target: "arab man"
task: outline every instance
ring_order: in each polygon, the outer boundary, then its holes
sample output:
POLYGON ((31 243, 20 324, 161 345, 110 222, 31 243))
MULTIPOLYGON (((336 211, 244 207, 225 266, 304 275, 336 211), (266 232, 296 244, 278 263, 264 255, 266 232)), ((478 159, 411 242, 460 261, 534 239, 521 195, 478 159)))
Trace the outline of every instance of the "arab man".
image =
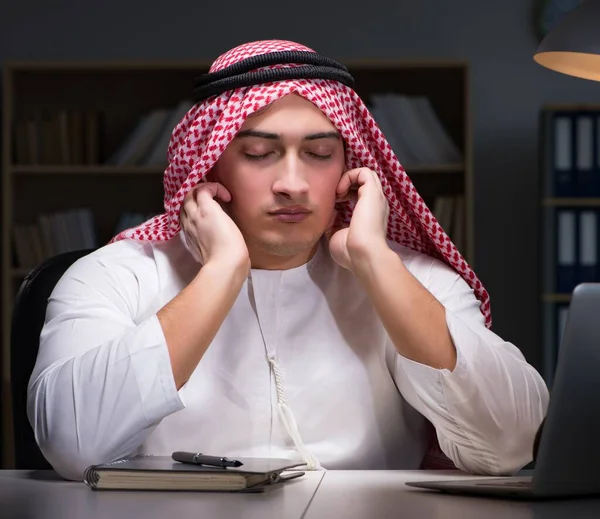
POLYGON ((196 103, 173 130, 164 177, 164 213, 119 235, 98 250, 76 262, 59 281, 49 301, 37 360, 28 391, 28 412, 42 453, 62 477, 79 481, 88 466, 139 454, 169 455, 176 450, 232 457, 272 457, 299 460, 310 470, 351 469, 416 469, 445 460, 469 474, 510 475, 531 461, 534 438, 548 407, 548 391, 540 375, 527 363, 519 349, 493 333, 488 293, 422 200, 353 86, 352 77, 344 66, 298 43, 274 40, 242 44, 219 57, 195 85, 196 103))

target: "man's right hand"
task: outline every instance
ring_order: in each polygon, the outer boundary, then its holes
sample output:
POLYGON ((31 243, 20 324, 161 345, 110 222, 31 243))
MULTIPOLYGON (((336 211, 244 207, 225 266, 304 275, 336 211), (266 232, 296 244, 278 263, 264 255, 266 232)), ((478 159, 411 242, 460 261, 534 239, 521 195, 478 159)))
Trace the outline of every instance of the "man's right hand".
POLYGON ((180 222, 191 253, 203 264, 194 279, 170 301, 157 312, 157 317, 163 330, 169 352, 175 384, 178 390, 186 383, 207 350, 235 302, 250 270, 249 252, 240 230, 221 205, 231 202, 231 195, 222 184, 211 182, 199 183, 185 198, 180 213, 180 222))
POLYGON ((244 239, 238 227, 225 211, 218 201, 228 204, 231 200, 231 194, 222 184, 215 182, 198 183, 186 196, 182 205, 180 216, 181 226, 185 234, 186 240, 196 260, 205 265, 209 262, 219 264, 230 263, 241 268, 250 268, 249 253, 244 239))

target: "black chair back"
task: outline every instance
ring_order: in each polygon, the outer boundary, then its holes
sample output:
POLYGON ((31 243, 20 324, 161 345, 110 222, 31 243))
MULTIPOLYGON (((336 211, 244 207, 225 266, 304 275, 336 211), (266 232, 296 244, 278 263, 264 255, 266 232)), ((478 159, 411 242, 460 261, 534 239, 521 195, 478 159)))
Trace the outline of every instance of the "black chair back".
POLYGON ((90 253, 94 249, 87 249, 64 253, 48 259, 32 270, 24 279, 16 296, 12 314, 10 355, 11 361, 11 385, 13 424, 15 451, 15 469, 47 469, 51 467, 38 448, 33 431, 27 416, 27 386, 37 358, 40 334, 44 323, 47 303, 53 289, 66 270, 78 259, 90 253))

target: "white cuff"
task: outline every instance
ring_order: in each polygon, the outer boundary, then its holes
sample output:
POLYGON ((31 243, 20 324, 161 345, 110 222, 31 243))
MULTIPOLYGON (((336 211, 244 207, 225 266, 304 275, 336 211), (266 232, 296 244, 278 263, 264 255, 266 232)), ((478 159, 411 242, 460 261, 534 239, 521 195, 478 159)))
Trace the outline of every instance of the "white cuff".
POLYGON ((130 351, 130 358, 139 390, 143 411, 148 421, 153 423, 176 411, 183 409, 185 405, 177 389, 172 370, 168 349, 162 328, 157 316, 153 315, 136 328, 136 338, 130 351))

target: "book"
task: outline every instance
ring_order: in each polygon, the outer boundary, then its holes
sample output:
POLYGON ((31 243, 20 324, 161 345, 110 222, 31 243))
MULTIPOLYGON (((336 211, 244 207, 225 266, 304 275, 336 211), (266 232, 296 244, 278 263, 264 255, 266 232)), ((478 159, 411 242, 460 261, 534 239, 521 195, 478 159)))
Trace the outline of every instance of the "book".
POLYGON ((238 458, 243 464, 239 467, 229 467, 225 468, 178 462, 167 456, 147 455, 141 454, 104 464, 96 464, 87 468, 84 475, 84 483, 93 490, 121 490, 210 491, 243 491, 262 492, 268 486, 284 482, 305 475, 301 470, 287 474, 281 474, 285 471, 305 464, 288 459, 268 458, 238 458))

